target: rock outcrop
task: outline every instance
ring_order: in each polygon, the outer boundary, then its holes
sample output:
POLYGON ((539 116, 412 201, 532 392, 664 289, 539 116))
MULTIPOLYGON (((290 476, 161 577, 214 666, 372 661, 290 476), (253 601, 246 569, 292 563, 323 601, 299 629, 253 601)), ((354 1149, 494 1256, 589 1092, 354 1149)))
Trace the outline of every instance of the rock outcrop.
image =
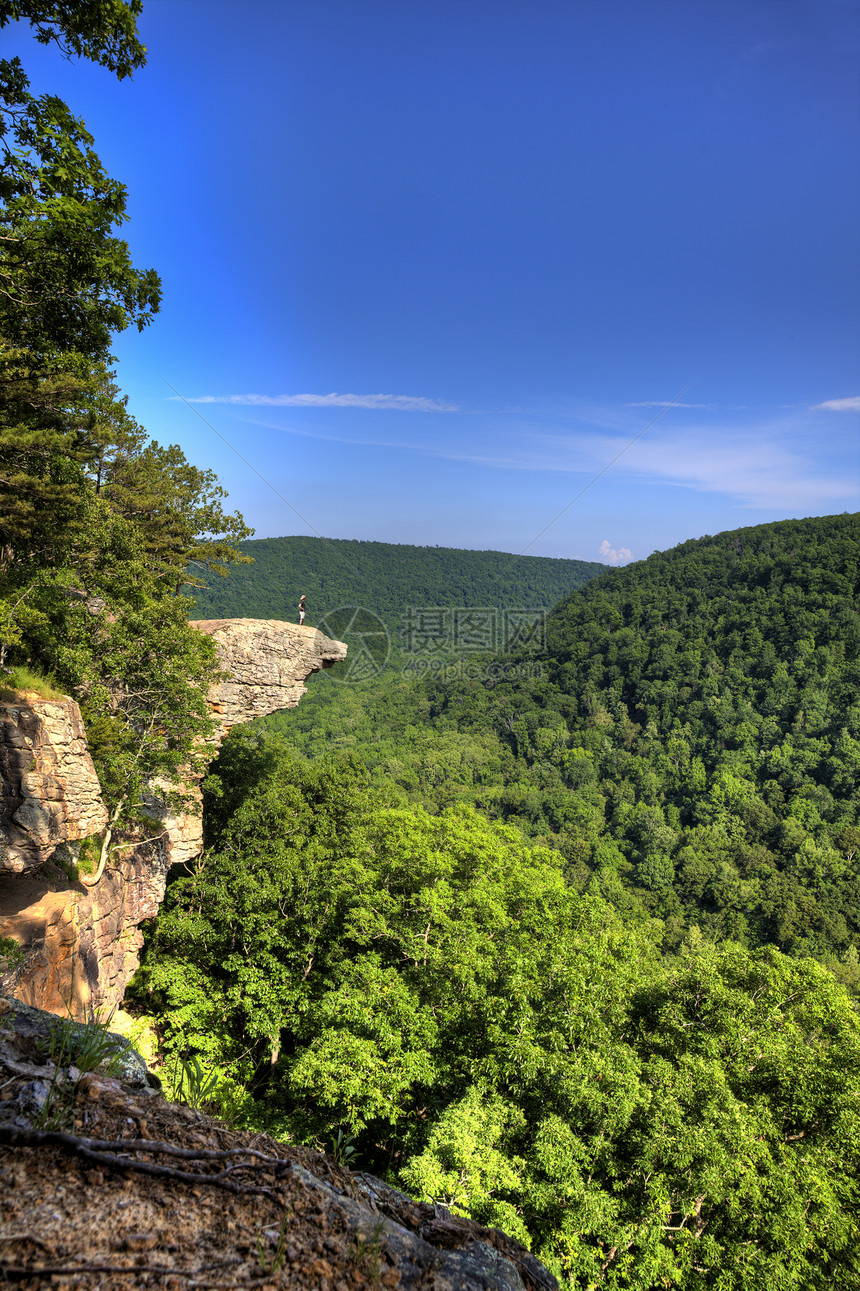
POLYGON ((331 640, 316 629, 273 620, 238 619, 193 621, 191 625, 215 639, 224 672, 229 675, 211 691, 209 697, 210 712, 219 724, 218 739, 233 726, 278 711, 296 706, 307 689, 305 681, 316 671, 346 659, 347 646, 331 640))
POLYGON ((451 1213, 444 1206, 417 1202, 368 1173, 354 1173, 319 1153, 243 1130, 166 1100, 145 1065, 123 1038, 85 1027, 73 1027, 0 996, 0 1138, 4 1160, 0 1189, 4 1223, 2 1265, 7 1279, 33 1288, 60 1282, 88 1291, 134 1291, 143 1286, 305 1291, 356 1291, 370 1287, 408 1291, 559 1291, 555 1277, 513 1238, 451 1213))
MULTIPOLYGON (((190 860, 202 851, 202 799, 196 782, 185 783, 186 810, 168 810, 159 804, 158 785, 152 785, 152 830, 128 836, 95 887, 77 881, 76 865, 82 840, 102 833, 108 820, 77 704, 71 700, 50 701, 24 695, 0 706, 0 937, 15 939, 25 956, 5 985, 26 1004, 82 1019, 118 1004, 137 963, 142 940, 139 923, 158 914, 170 865, 190 860)), ((310 675, 345 658, 347 647, 314 629, 271 620, 202 620, 193 625, 215 639, 225 676, 208 697, 216 726, 210 746, 213 758, 224 735, 235 724, 297 705, 310 675)))
POLYGON ((22 873, 44 864, 61 846, 101 832, 107 824, 107 813, 101 795, 101 789, 89 752, 78 705, 70 699, 46 700, 26 693, 16 702, 0 703, 0 872, 22 873))
MULTIPOLYGON (((225 677, 209 692, 210 713, 217 724, 213 736, 213 756, 218 743, 232 727, 297 705, 307 689, 305 682, 313 673, 346 659, 347 645, 333 641, 317 630, 274 620, 225 619, 193 621, 191 625, 214 638, 225 677)), ((158 789, 167 790, 168 785, 154 786, 153 816, 163 824, 164 874, 170 866, 191 860, 202 852, 202 801, 196 782, 185 785, 188 807, 183 812, 159 807, 158 789)), ((163 884, 158 904, 163 898, 163 884)))

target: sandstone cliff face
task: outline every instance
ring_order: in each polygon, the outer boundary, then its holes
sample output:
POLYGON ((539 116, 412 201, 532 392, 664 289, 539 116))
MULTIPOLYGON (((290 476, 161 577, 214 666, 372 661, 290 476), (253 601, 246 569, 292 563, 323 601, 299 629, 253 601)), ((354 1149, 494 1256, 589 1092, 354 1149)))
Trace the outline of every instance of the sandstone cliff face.
POLYGON ((0 872, 21 873, 41 865, 64 843, 76 841, 102 831, 107 823, 107 814, 88 747, 78 705, 72 700, 45 700, 33 695, 14 703, 0 703, 0 872))
MULTIPOLYGON (((188 806, 183 812, 165 810, 154 784, 150 807, 154 825, 146 834, 129 835, 94 888, 74 880, 74 867, 81 839, 102 833, 108 820, 76 703, 24 697, 0 707, 0 935, 15 939, 25 952, 25 959, 5 986, 26 1004, 83 1019, 94 1010, 108 1011, 120 1002, 127 982, 137 966, 142 939, 138 924, 158 914, 170 865, 194 858, 202 849, 202 801, 197 783, 184 784, 188 806)), ((193 625, 215 638, 225 676, 209 697, 216 726, 211 748, 213 758, 221 739, 232 726, 298 704, 310 674, 346 658, 346 646, 313 629, 271 620, 202 620, 193 625)))
POLYGON ((0 704, 0 937, 12 937, 27 954, 15 981, 22 998, 33 1004, 43 998, 50 1000, 58 1012, 68 1007, 85 1014, 92 995, 81 939, 81 912, 77 896, 61 867, 73 867, 81 839, 101 833, 107 824, 107 813, 88 748, 78 705, 72 700, 46 700, 28 694, 17 701, 0 704), (44 872, 45 864, 53 860, 50 875, 44 872))
POLYGON ((210 692, 209 703, 213 717, 220 723, 219 739, 233 726, 278 711, 296 706, 306 691, 305 681, 315 672, 345 659, 347 650, 346 644, 332 641, 316 629, 273 620, 223 619, 192 622, 192 626, 214 638, 224 671, 230 675, 210 692))
MULTIPOLYGON (((209 694, 210 711, 217 724, 213 737, 213 757, 219 742, 232 727, 297 705, 307 689, 305 682, 315 672, 346 659, 347 645, 333 641, 316 629, 273 620, 224 619, 195 621, 191 625, 214 638, 226 677, 209 694)), ((196 782, 185 785, 189 805, 185 811, 169 811, 159 807, 156 786, 152 806, 153 815, 164 827, 164 875, 171 865, 191 860, 202 851, 202 800, 196 782)), ((164 877, 157 903, 163 899, 164 877)))

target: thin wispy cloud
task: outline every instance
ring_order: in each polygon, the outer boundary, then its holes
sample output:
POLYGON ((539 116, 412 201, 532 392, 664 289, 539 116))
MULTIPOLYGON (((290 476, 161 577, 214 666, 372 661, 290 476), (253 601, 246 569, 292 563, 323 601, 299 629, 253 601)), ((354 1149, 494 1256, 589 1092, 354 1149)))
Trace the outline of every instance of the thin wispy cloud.
POLYGON ((254 426, 283 435, 295 436, 315 442, 340 444, 354 448, 376 448, 394 451, 421 452, 425 451, 421 444, 411 439, 384 437, 372 437, 360 432, 339 434, 326 429, 311 428, 295 425, 279 425, 273 421, 250 416, 236 418, 244 425, 254 426))
POLYGON ((291 407, 346 408, 447 413, 460 411, 456 405, 425 397, 387 394, 317 394, 307 393, 276 395, 250 394, 189 396, 187 402, 194 404, 220 404, 256 407, 291 407))
POLYGON ((704 403, 695 403, 668 401, 648 400, 650 401, 642 401, 628 402, 624 404, 625 407, 636 408, 664 408, 695 409, 700 410, 713 409, 716 405, 704 403))
POLYGON ((598 416, 594 409, 574 427, 532 416, 500 419, 498 414, 452 418, 429 435, 388 422, 391 433, 368 434, 368 424, 313 425, 303 421, 281 426, 272 421, 237 412, 238 418, 273 433, 392 453, 405 453, 463 463, 482 469, 537 472, 585 477, 594 475, 624 451, 605 479, 638 479, 646 486, 671 486, 730 497, 739 506, 787 512, 806 508, 854 506, 858 502, 855 480, 822 455, 820 431, 809 411, 754 422, 734 420, 719 424, 689 420, 679 425, 662 427, 631 443, 632 432, 638 429, 630 414, 598 416))
POLYGON ((860 412, 860 395, 851 397, 828 400, 813 406, 813 410, 823 410, 840 412, 845 411, 860 412))
POLYGON ((623 547, 617 549, 612 547, 608 539, 604 539, 601 544, 599 550, 599 554, 605 561, 611 565, 617 565, 626 563, 632 560, 632 553, 629 548, 623 547))
POLYGON ((644 484, 669 485, 728 496, 742 506, 778 510, 846 504, 856 501, 857 487, 843 472, 822 463, 819 438, 789 421, 762 425, 690 426, 668 428, 627 448, 629 439, 614 432, 579 430, 557 434, 530 427, 527 434, 496 431, 490 443, 435 444, 435 453, 493 468, 585 475, 600 470, 625 448, 623 457, 612 469, 610 475, 641 479, 644 484))
POLYGON ((636 445, 625 460, 628 469, 643 477, 700 491, 721 493, 746 506, 778 510, 792 510, 799 507, 826 505, 845 499, 848 491, 843 474, 828 472, 800 437, 794 438, 784 426, 755 427, 678 427, 648 444, 636 445))

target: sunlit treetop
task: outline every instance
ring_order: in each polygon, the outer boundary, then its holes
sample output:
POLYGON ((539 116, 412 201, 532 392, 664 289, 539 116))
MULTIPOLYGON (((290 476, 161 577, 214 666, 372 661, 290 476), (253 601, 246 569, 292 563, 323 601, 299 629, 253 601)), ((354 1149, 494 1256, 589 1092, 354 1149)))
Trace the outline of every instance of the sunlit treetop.
POLYGON ((56 3, 30 3, 26 0, 0 0, 0 29, 15 21, 29 22, 38 41, 44 45, 55 43, 67 57, 85 57, 115 73, 120 80, 130 76, 146 62, 146 48, 138 38, 136 23, 142 11, 142 0, 67 0, 56 3))

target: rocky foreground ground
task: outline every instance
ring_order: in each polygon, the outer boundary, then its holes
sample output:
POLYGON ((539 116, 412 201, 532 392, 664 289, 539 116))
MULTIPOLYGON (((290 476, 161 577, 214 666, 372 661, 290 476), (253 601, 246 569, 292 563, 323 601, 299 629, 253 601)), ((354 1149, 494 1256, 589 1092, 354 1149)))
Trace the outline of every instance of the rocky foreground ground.
POLYGON ((344 1291, 363 1287, 456 1291, 558 1291, 555 1279, 513 1238, 454 1216, 443 1208, 415 1202, 371 1175, 352 1172, 320 1154, 261 1135, 233 1130, 225 1123, 164 1099, 156 1080, 127 1042, 95 1028, 78 1027, 0 996, 0 1278, 27 1291, 52 1286, 127 1291, 139 1288, 305 1288, 309 1291, 344 1291))

